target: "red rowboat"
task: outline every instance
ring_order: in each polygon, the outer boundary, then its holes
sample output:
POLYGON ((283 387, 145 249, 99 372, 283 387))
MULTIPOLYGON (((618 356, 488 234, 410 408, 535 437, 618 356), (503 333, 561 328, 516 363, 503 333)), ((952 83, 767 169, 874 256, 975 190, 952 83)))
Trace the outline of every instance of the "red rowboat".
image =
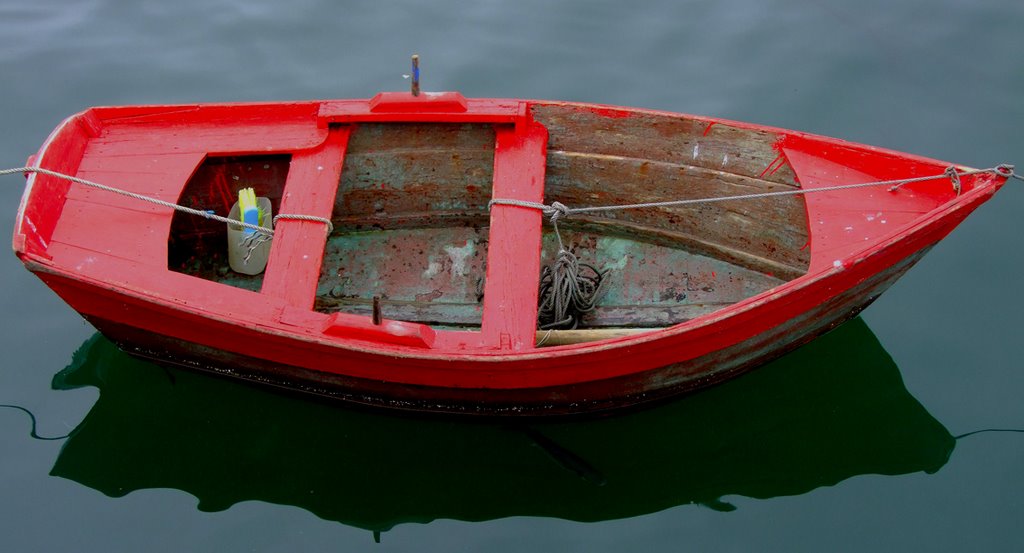
POLYGON ((27 186, 16 223, 13 247, 24 264, 89 321, 129 353, 372 405, 453 412, 529 414, 580 412, 642 402, 713 384, 805 343, 858 313, 1005 182, 1012 168, 980 170, 809 134, 709 118, 626 108, 544 101, 467 99, 456 93, 383 93, 370 100, 93 108, 65 120, 30 161, 27 186), (542 265, 555 260, 559 241, 603 280, 594 306, 574 314, 569 328, 537 328, 542 265), (227 224, 174 209, 173 204, 226 217, 242 188, 252 188, 280 218, 269 241, 265 271, 231 270, 227 224), (97 182, 139 195, 130 197, 89 185, 97 182), (577 208, 625 205, 630 209, 592 210, 577 208), (560 235, 545 221, 555 211, 560 235), (83 179, 75 183, 50 171, 83 179))

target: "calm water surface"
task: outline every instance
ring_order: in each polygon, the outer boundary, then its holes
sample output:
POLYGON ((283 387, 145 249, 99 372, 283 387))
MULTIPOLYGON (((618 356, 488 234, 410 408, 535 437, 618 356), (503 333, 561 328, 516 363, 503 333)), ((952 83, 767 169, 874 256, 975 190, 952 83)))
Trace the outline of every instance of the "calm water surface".
MULTIPOLYGON (((1012 181, 859 318, 802 350, 733 382, 658 408, 583 423, 491 424, 428 420, 352 411, 142 363, 120 354, 9 255, 0 259, 4 288, 0 401, 33 412, 37 425, 35 439, 25 411, 0 407, 0 551, 623 551, 773 551, 1024 550, 1024 434, 1001 431, 957 437, 984 428, 1024 429, 1024 300, 1019 293, 1024 256, 1024 183, 1012 181)), ((600 102, 719 116, 826 134, 980 167, 1008 161, 1024 167, 1024 5, 1012 0, 882 2, 803 1, 603 2, 338 2, 308 0, 287 3, 171 1, 0 2, 0 114, 0 167, 19 167, 63 117, 91 105, 361 97, 408 86, 402 77, 410 53, 420 53, 426 90, 458 89, 468 96, 528 97, 600 102)), ((0 228, 11 229, 23 180, 0 180, 0 228)))

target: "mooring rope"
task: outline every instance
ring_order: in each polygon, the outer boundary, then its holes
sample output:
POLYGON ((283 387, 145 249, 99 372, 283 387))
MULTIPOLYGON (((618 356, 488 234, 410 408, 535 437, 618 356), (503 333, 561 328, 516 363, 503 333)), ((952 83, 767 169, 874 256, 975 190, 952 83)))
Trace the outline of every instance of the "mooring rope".
MULTIPOLYGON (((274 231, 269 228, 217 215, 213 212, 186 207, 182 205, 135 193, 54 171, 37 167, 19 167, 0 170, 0 176, 21 173, 36 173, 51 176, 157 205, 185 213, 224 223, 238 226, 255 231, 266 239, 274 235, 274 231)), ((279 214, 274 217, 274 223, 281 219, 288 219, 318 222, 325 224, 329 235, 333 230, 333 225, 329 219, 310 215, 298 214, 279 214)))
POLYGON ((60 436, 49 437, 41 436, 37 433, 37 420, 33 412, 26 408, 18 405, 8 404, 0 404, 0 408, 8 408, 18 410, 24 413, 29 417, 31 425, 30 430, 30 436, 35 439, 45 441, 52 441, 67 439, 71 434, 60 436))

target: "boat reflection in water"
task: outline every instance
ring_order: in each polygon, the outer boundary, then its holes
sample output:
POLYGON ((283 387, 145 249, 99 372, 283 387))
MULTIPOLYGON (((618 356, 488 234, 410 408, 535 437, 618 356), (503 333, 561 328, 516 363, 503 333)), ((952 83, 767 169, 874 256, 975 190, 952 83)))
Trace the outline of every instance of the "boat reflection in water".
POLYGON ((99 334, 84 343, 69 366, 54 377, 54 388, 99 387, 100 399, 64 445, 51 474, 74 480, 114 497, 145 488, 177 488, 198 497, 200 511, 220 511, 242 501, 255 500, 301 507, 320 517, 379 532, 401 523, 451 519, 478 521, 525 514, 592 522, 640 515, 695 502, 721 511, 734 508, 721 498, 732 495, 760 498, 801 494, 860 474, 900 474, 941 469, 954 448, 955 440, 905 389, 898 368, 860 318, 787 356, 735 380, 662 406, 600 419, 520 422, 429 419, 351 409, 175 369, 167 369, 126 356, 99 334))

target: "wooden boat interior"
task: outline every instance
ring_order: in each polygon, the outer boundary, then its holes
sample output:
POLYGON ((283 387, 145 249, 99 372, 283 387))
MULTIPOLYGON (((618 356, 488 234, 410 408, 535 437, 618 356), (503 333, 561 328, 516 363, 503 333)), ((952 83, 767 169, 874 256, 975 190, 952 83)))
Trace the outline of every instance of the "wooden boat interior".
MULTIPOLYGON (((428 324, 440 329, 471 330, 480 328, 485 284, 496 135, 501 123, 359 123, 353 128, 344 152, 343 169, 331 217, 334 228, 326 243, 314 308, 319 312, 370 315, 374 296, 378 298, 386 318, 428 324)), ((582 329, 637 329, 666 327, 701 316, 765 291, 806 273, 810 258, 806 208, 801 195, 763 199, 573 215, 559 222, 562 239, 581 261, 607 273, 609 281, 595 309, 580 322, 582 329)), ((792 169, 773 146, 774 134, 666 114, 627 112, 567 104, 532 104, 533 118, 548 130, 543 200, 577 207, 624 204, 769 192, 798 188, 792 169)), ((207 157, 184 188, 179 202, 189 207, 226 213, 241 187, 253 187, 258 196, 268 197, 277 214, 284 193, 291 155, 258 153, 207 157)), ((246 276, 228 270, 225 225, 182 213, 174 213, 169 240, 168 266, 171 270, 254 291, 262 286, 262 275, 246 276)), ((549 263, 558 250, 551 224, 544 224, 540 263, 549 263)))

